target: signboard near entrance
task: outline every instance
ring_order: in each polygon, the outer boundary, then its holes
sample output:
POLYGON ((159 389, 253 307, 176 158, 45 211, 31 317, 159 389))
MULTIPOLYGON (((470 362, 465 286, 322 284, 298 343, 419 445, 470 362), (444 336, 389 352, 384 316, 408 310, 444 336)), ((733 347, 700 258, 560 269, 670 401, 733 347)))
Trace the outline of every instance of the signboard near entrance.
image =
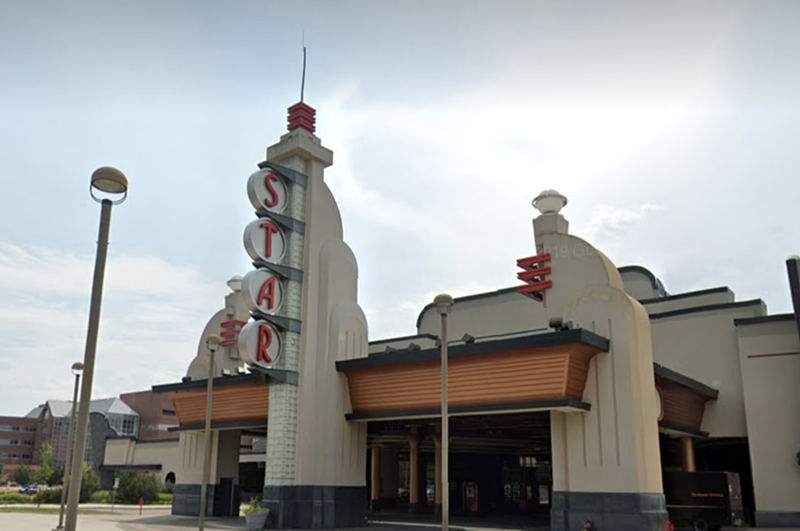
POLYGON ((248 365, 256 365, 265 368, 271 368, 278 360, 280 356, 282 343, 280 334, 276 328, 268 322, 261 320, 256 320, 248 323, 242 330, 239 336, 239 350, 242 358, 248 365))
MULTIPOLYGON (((286 231, 293 230, 290 205, 295 188, 293 179, 289 179, 279 170, 268 167, 259 170, 250 175, 247 185, 248 196, 259 217, 247 225, 244 232, 244 247, 258 268, 246 274, 242 281, 242 293, 254 320, 246 324, 241 330, 238 337, 239 355, 245 363, 265 368, 273 368, 280 358, 284 334, 287 321, 283 301, 287 293, 286 279, 275 272, 285 271, 285 260, 289 244, 286 231), (270 268, 274 263, 276 270, 270 268)), ((290 298, 292 286, 288 286, 290 298)))

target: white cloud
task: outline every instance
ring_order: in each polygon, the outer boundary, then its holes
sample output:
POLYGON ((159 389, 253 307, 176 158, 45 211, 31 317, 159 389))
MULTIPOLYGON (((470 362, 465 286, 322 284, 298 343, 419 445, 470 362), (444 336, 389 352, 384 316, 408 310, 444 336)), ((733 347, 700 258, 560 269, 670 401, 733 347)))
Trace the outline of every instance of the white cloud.
MULTIPOLYGON (((199 336, 208 318, 220 307, 227 288, 223 282, 212 282, 195 269, 172 265, 155 256, 110 254, 107 266, 93 392, 93 397, 99 398, 147 388, 154 384, 179 380, 195 353, 199 336)), ((6 380, 15 384, 0 389, 0 399, 5 414, 23 414, 46 399, 69 399, 71 392, 70 365, 83 359, 94 256, 78 256, 68 251, 0 242, 0 331, 6 340, 0 347, 0 371, 6 380)))

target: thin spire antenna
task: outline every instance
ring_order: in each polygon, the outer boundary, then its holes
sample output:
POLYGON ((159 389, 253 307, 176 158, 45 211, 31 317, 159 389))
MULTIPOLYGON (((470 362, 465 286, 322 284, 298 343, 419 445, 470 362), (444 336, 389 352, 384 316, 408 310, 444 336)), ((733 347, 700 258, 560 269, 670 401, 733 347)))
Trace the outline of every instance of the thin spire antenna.
POLYGON ((304 100, 304 87, 305 83, 306 65, 306 49, 304 41, 304 30, 303 32, 303 67, 302 71, 301 92, 301 96, 300 101, 303 102, 304 100))

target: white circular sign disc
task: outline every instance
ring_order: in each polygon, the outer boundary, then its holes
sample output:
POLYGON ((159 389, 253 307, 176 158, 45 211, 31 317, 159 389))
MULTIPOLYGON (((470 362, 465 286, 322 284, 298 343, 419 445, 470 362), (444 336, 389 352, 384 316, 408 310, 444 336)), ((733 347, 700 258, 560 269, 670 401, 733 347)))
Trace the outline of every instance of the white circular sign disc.
POLYGON ((247 185, 248 195, 252 205, 257 209, 264 209, 268 211, 278 213, 283 211, 286 207, 288 203, 288 189, 283 179, 276 173, 269 169, 263 169, 254 173, 249 177, 247 185))
POLYGON ((242 291, 248 308, 252 311, 258 311, 267 314, 275 314, 279 309, 282 303, 283 295, 283 286, 280 278, 270 271, 264 268, 260 268, 251 271, 246 274, 242 281, 242 291))
POLYGON ((238 344, 241 358, 249 365, 256 365, 265 368, 270 368, 274 366, 280 358, 282 347, 282 342, 280 334, 270 323, 260 320, 255 320, 247 323, 240 332, 238 344))
POLYGON ((267 262, 276 263, 282 259, 287 246, 286 237, 283 231, 276 222, 268 218, 258 218, 247 225, 244 232, 244 246, 249 256, 254 260, 262 260, 267 262))

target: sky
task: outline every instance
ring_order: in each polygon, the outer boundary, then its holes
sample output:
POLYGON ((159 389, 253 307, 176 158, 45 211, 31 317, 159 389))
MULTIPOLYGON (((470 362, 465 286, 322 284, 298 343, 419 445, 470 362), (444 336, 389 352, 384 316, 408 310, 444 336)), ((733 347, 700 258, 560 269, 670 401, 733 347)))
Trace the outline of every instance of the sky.
POLYGON ((285 130, 286 108, 299 100, 303 41, 308 50, 305 101, 317 109, 317 134, 335 158, 325 177, 339 204, 347 240, 359 262, 359 301, 368 317, 371 339, 413 334, 417 313, 440 291, 460 296, 517 285, 515 259, 534 254, 531 198, 551 187, 567 196, 570 231, 602 249, 618 266, 637 264, 651 269, 671 293, 728 285, 740 300, 763 298, 772 314, 791 311, 784 259, 800 252, 797 198, 800 191, 800 32, 796 32, 800 4, 791 1, 741 2, 347 1, 75 1, 0 1, 0 391, 0 415, 21 415, 48 399, 71 398, 71 363, 83 359, 99 212, 88 192, 89 175, 100 165, 122 169, 131 181, 128 200, 113 211, 93 397, 107 397, 180 380, 194 355, 205 323, 223 304, 227 279, 252 269, 242 243, 243 228, 254 216, 246 195, 246 179, 285 130))

